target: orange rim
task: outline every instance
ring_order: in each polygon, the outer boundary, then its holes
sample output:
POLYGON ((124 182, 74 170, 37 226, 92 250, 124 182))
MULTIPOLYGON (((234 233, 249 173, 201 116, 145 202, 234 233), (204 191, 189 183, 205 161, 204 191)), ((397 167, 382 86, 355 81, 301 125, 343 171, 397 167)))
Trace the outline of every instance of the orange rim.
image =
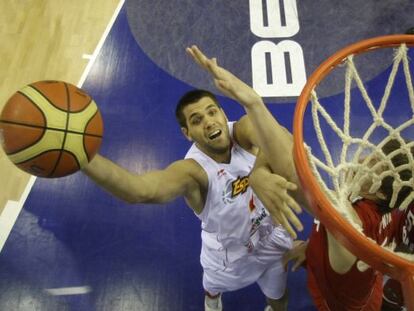
MULTIPOLYGON (((342 63, 347 56, 354 54, 354 55, 385 47, 395 47, 404 43, 408 46, 414 46, 414 35, 389 35, 363 40, 348 46, 335 53, 323 62, 312 74, 309 78, 300 95, 295 109, 293 130, 294 144, 294 159, 299 178, 306 196, 314 214, 335 237, 339 241, 362 260, 374 268, 394 278, 399 280, 406 285, 406 289, 414 290, 414 263, 411 263, 392 253, 383 249, 378 245, 368 240, 361 234, 337 212, 325 195, 319 183, 313 174, 310 166, 304 146, 303 129, 303 124, 304 114, 310 99, 311 92, 338 64, 342 63)), ((414 311, 414 297, 405 295, 407 306, 409 310, 414 311)))

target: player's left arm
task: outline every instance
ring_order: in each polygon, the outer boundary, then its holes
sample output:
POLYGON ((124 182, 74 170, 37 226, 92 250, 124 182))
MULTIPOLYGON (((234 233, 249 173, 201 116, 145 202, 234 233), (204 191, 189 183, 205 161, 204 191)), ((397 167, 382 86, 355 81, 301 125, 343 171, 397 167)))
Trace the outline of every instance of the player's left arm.
POLYGON ((225 95, 241 104, 244 108, 246 112, 246 117, 240 119, 235 126, 235 138, 241 145, 249 150, 255 146, 259 148, 268 162, 273 172, 281 176, 294 183, 299 185, 293 160, 293 139, 292 134, 279 124, 265 105, 262 99, 255 90, 224 68, 218 65, 216 58, 208 58, 199 50, 197 46, 192 46, 186 50, 193 60, 209 73, 212 77, 217 88, 225 95))
MULTIPOLYGON (((204 69, 211 75, 217 88, 226 96, 240 103, 244 108, 249 121, 244 120, 240 120, 241 126, 236 125, 236 131, 242 131, 245 127, 246 138, 250 139, 250 143, 256 145, 270 161, 268 161, 274 173, 284 176, 288 174, 293 176, 296 175, 292 157, 293 145, 292 135, 283 127, 279 124, 265 105, 262 99, 255 90, 224 68, 218 65, 216 58, 208 58, 199 50, 197 46, 192 46, 185 51, 204 69), (251 123, 248 129, 249 123, 251 123)), ((243 133, 238 133, 238 138, 242 139, 243 133)), ((290 181, 296 182, 294 179, 290 181)))
MULTIPOLYGON (((230 72, 217 64, 216 58, 207 58, 195 45, 190 48, 187 48, 187 52, 193 59, 197 63, 204 69, 210 73, 217 88, 226 96, 240 103, 244 108, 246 112, 246 116, 241 118, 234 126, 234 136, 237 142, 244 148, 254 153, 259 149, 263 157, 269 165, 273 173, 282 176, 292 183, 299 184, 292 156, 293 146, 293 142, 292 135, 283 127, 279 124, 267 108, 262 99, 253 89, 230 72)), ((291 221, 299 231, 301 227, 291 215, 290 207, 297 213, 302 212, 298 204, 284 204, 280 206, 275 206, 269 210, 289 232, 291 232, 291 227, 286 225, 288 220, 291 221), (278 207, 281 211, 277 212, 278 207)), ((286 188, 282 189, 274 189, 282 191, 274 191, 275 196, 282 197, 286 193, 286 188)))

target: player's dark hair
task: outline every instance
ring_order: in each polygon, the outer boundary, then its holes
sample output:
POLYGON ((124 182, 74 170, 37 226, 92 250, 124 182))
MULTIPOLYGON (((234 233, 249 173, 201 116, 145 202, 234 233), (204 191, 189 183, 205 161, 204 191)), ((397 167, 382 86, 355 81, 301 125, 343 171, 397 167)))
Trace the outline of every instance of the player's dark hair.
MULTIPOLYGON (((382 181, 379 191, 384 194, 386 199, 379 199, 382 212, 390 211, 390 203, 393 191, 394 176, 386 176, 382 181)), ((399 153, 392 157, 391 161, 394 167, 397 168, 401 166, 409 163, 409 159, 407 154, 403 152, 399 152, 399 153)), ((399 192, 395 203, 394 208, 398 208, 401 204, 411 193, 413 191, 411 187, 407 186, 403 186, 399 192)), ((395 139, 392 139, 384 145, 382 149, 385 154, 388 155, 394 151, 401 148, 401 145, 399 141, 395 139)), ((412 178, 412 169, 406 169, 399 171, 400 180, 406 181, 412 178)), ((409 151, 414 155, 414 147, 409 151)), ((413 203, 412 200, 409 205, 413 203)))
POLYGON ((201 99, 205 97, 207 97, 211 98, 216 105, 220 108, 221 108, 215 95, 212 93, 206 90, 199 89, 195 89, 184 94, 180 99, 177 104, 175 113, 178 124, 179 123, 180 127, 183 127, 187 128, 187 126, 185 118, 183 111, 185 107, 189 105, 197 102, 201 99))

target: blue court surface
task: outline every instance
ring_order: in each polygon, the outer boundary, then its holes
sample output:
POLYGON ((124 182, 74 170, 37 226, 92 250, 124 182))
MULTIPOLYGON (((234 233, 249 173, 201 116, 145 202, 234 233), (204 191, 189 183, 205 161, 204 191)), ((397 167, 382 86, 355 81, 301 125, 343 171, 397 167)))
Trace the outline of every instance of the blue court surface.
MULTIPOLYGON (((71 176, 55 180, 37 179, 10 235, 0 255, 0 310, 11 311, 24 310, 119 311, 123 310, 158 311, 193 311, 203 310, 202 270, 199 261, 201 244, 200 223, 182 199, 163 205, 128 205, 111 196, 99 188, 80 172, 71 176)), ((253 81, 251 55, 253 46, 262 41, 278 41, 269 34, 255 34, 249 27, 249 9, 247 1, 170 1, 149 1, 127 1, 119 14, 83 87, 97 102, 103 116, 105 127, 104 139, 100 153, 128 169, 138 173, 166 167, 170 163, 184 156, 189 146, 176 123, 174 112, 176 102, 183 93, 193 88, 205 88, 215 90, 207 75, 198 68, 184 52, 186 45, 196 43, 210 56, 217 56, 220 63, 248 82, 261 87, 260 81, 253 81), (238 28, 232 28, 234 22, 238 28)), ((309 75, 323 59, 339 48, 356 40, 376 35, 399 32, 396 18, 401 22, 408 18, 407 8, 388 5, 391 13, 368 28, 369 6, 377 1, 365 1, 361 10, 357 10, 358 1, 350 1, 345 8, 340 1, 316 1, 314 7, 310 3, 298 5, 293 12, 300 21, 300 30, 294 39, 302 45, 303 58, 286 60, 305 66, 304 74, 309 75), (360 13, 351 27, 347 20, 355 11, 360 13), (338 24, 342 23, 343 31, 336 25, 330 29, 326 25, 336 20, 338 24)), ((294 86, 289 94, 276 93, 263 89, 263 95, 271 110, 281 124, 291 130, 296 97, 304 81, 295 79, 294 73, 286 74, 294 86)), ((244 289, 224 294, 223 301, 225 310, 250 311, 264 310, 265 300, 256 284, 244 289)), ((316 311, 307 293, 305 271, 289 273, 289 311, 316 311)), ((240 106, 226 98, 219 97, 230 120, 238 119, 244 113, 240 106)), ((303 213, 301 217, 307 229, 299 236, 305 239, 313 219, 303 213)), ((269 66, 265 67, 270 85, 276 77, 269 66)), ((279 1, 287 12, 294 1, 279 1)), ((385 2, 373 14, 388 8, 385 2)), ((281 14, 282 23, 289 19, 289 14, 281 14)), ((275 1, 265 1, 268 11, 275 1)), ((272 24, 269 18, 263 15, 264 23, 272 24)), ((326 91, 327 97, 340 91, 326 91)))

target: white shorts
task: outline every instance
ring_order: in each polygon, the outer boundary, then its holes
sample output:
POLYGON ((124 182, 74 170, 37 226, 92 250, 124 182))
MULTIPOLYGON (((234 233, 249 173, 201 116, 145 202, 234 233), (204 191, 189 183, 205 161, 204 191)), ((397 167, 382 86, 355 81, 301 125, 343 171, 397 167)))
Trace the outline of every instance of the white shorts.
POLYGON ((226 261, 226 250, 219 250, 208 247, 204 242, 201 250, 200 261, 204 270, 203 277, 203 286, 206 291, 213 295, 229 291, 233 291, 247 286, 256 282, 259 286, 266 297, 273 299, 278 299, 282 297, 286 290, 287 273, 284 269, 282 262, 282 257, 285 252, 292 247, 292 240, 290 236, 281 226, 274 228, 271 234, 261 239, 254 248, 253 252, 249 253, 233 262, 226 261))

